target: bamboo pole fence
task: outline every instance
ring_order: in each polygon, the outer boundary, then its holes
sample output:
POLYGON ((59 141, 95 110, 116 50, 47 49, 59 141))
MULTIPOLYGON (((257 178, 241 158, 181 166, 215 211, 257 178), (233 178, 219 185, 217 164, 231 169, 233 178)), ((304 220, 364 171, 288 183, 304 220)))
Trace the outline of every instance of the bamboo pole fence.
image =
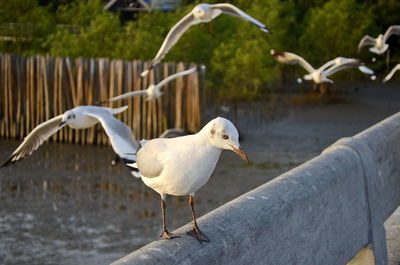
MULTIPOLYGON (((175 63, 165 63, 161 64, 145 78, 141 78, 140 74, 149 63, 136 60, 129 61, 101 58, 95 59, 40 56, 26 57, 13 54, 0 54, 0 138, 6 138, 19 139, 24 137, 39 124, 76 106, 83 105, 92 105, 98 102, 129 91, 146 89, 150 84, 159 82, 166 77, 178 71, 182 71, 197 66, 193 64, 175 63)), ((205 75, 196 72, 186 76, 178 78, 162 88, 164 95, 156 100, 148 101, 143 97, 136 97, 123 101, 110 103, 104 106, 112 107, 129 106, 128 110, 117 116, 130 127, 137 139, 156 137, 166 129, 173 127, 181 128, 196 132, 200 126, 200 87, 204 80, 198 80, 205 75)), ((86 130, 76 130, 69 128, 64 128, 52 137, 53 141, 61 142, 87 144, 107 144, 109 140, 99 124, 86 130)))

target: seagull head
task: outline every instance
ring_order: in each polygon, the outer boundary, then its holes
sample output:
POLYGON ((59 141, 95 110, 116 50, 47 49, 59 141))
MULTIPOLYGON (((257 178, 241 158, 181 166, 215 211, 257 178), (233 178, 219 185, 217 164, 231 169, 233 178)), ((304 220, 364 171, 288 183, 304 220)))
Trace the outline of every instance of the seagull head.
POLYGON ((155 99, 159 97, 163 94, 160 90, 160 87, 153 84, 151 84, 147 89, 147 99, 148 101, 151 100, 155 99))
POLYGON ((62 119, 59 125, 59 127, 61 127, 65 125, 66 124, 67 124, 76 119, 76 114, 73 110, 69 110, 67 111, 63 114, 62 119))
POLYGON ((221 117, 217 117, 211 121, 204 127, 210 141, 211 145, 212 145, 220 149, 226 150, 230 150, 234 152, 239 155, 242 159, 248 163, 248 158, 246 154, 240 147, 239 140, 238 141, 239 136, 238 132, 236 128, 231 121, 221 117))
POLYGON ((197 5, 193 8, 192 13, 196 18, 203 18, 203 19, 209 16, 209 5, 207 4, 201 4, 197 5))

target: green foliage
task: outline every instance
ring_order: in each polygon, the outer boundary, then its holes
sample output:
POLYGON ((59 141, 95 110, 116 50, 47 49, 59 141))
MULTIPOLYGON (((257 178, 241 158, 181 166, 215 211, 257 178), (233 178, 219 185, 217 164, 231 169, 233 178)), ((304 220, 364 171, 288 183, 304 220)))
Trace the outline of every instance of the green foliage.
POLYGON ((57 12, 57 19, 62 23, 72 22, 74 25, 79 26, 79 34, 69 29, 60 27, 52 34, 48 38, 44 45, 48 47, 50 54, 56 56, 67 56, 76 57, 80 56, 91 57, 118 57, 119 55, 116 48, 118 43, 123 35, 121 25, 118 17, 106 11, 102 7, 102 2, 99 0, 78 1, 66 5, 60 6, 57 12))
MULTIPOLYGON (((290 48, 291 39, 289 31, 293 28, 294 21, 292 16, 293 8, 292 3, 275 0, 260 1, 252 1, 252 5, 247 12, 257 19, 268 25, 269 29, 273 30, 273 34, 266 34, 249 22, 245 22, 233 17, 229 17, 234 25, 233 32, 224 38, 214 52, 213 57, 210 64, 212 68, 213 80, 220 90, 220 94, 223 98, 235 100, 246 99, 254 100, 269 87, 266 85, 276 80, 278 75, 278 67, 273 61, 270 55, 270 49, 277 47, 285 47, 290 48)), ((238 5, 240 6, 241 2, 245 5, 248 1, 239 1, 238 5)))
POLYGON ((348 57, 352 57, 356 56, 357 46, 367 29, 372 23, 372 15, 366 5, 357 3, 355 0, 330 0, 324 4, 321 8, 311 8, 309 15, 305 22, 306 27, 300 39, 300 44, 301 54, 315 66, 319 65, 338 56, 348 57))
MULTIPOLYGON (((282 75, 282 69, 301 72, 299 67, 286 67, 273 61, 269 49, 292 51, 302 56, 317 66, 337 56, 355 57, 371 55, 366 51, 361 54, 356 54, 357 44, 364 34, 375 36, 384 31, 392 24, 399 24, 400 2, 396 0, 363 1, 355 0, 253 0, 234 0, 229 2, 237 6, 256 19, 266 24, 273 34, 266 34, 251 23, 232 16, 222 15, 211 22, 192 26, 180 39, 163 61, 179 61, 201 63, 208 67, 208 87, 219 95, 219 99, 235 101, 244 99, 253 100, 270 91, 277 83, 282 75)), ((173 12, 154 12, 138 14, 129 22, 121 22, 118 13, 113 13, 103 10, 103 0, 41 0, 39 5, 39 0, 0 0, 0 24, 18 23, 10 34, 15 37, 13 41, 0 41, 0 52, 12 52, 26 54, 48 54, 56 56, 82 57, 102 57, 150 60, 155 56, 170 28, 201 1, 182 0, 180 8, 173 12)), ((9 28, 2 26, 1 36, 9 36, 9 28)), ((207 3, 215 3, 220 1, 212 0, 207 3)), ((396 44, 395 36, 391 41, 396 44)), ((340 74, 334 77, 341 79, 340 74)))

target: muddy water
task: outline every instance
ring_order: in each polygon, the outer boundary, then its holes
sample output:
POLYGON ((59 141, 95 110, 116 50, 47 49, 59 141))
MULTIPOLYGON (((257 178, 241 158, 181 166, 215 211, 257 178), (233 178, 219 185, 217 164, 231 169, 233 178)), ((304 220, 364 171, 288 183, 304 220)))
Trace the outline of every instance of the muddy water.
MULTIPOLYGON (((32 155, 23 161, 0 170, 0 264, 107 264, 154 240, 161 231, 159 197, 155 192, 145 186, 139 179, 135 179, 123 165, 111 166, 110 162, 114 156, 110 147, 86 146, 46 143, 32 155)), ((198 194, 195 201, 195 206, 199 216, 269 179, 261 173, 267 166, 263 164, 246 167, 234 154, 224 153, 215 176, 198 194), (245 178, 244 174, 232 175, 227 167, 237 173, 252 168, 259 177, 245 178), (234 182, 236 187, 226 190, 226 177, 230 178, 230 185, 234 182)), ((186 197, 169 197, 167 203, 167 224, 172 230, 191 221, 191 217, 186 197)), ((0 140, 1 159, 5 159, 20 142, 0 140)), ((271 170, 279 170, 275 163, 271 170)))

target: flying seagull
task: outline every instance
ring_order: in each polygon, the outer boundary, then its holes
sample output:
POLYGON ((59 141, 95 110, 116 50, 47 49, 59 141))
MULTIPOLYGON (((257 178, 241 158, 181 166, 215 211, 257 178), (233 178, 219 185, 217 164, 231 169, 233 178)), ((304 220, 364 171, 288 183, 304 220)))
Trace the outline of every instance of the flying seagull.
POLYGON ((139 170, 142 180, 145 184, 160 194, 163 226, 163 231, 158 239, 171 239, 178 236, 171 233, 167 230, 165 219, 165 210, 166 206, 165 201, 167 195, 182 196, 189 195, 189 205, 191 209, 193 220, 192 230, 187 233, 201 241, 209 241, 208 237, 200 231, 196 221, 196 217, 194 209, 194 198, 195 192, 207 182, 215 168, 222 150, 230 150, 236 153, 244 160, 248 162, 247 156, 240 148, 238 137, 238 132, 234 125, 227 119, 218 117, 212 120, 206 125, 196 134, 183 136, 174 138, 158 138, 147 141, 141 140, 141 147, 137 153, 137 161, 136 165, 139 170))
POLYGON ((363 47, 368 46, 374 46, 370 48, 369 49, 370 52, 375 53, 379 55, 385 53, 389 46, 386 42, 391 35, 400 35, 400 25, 393 25, 388 28, 384 35, 380 34, 379 34, 377 38, 374 38, 368 35, 365 35, 361 40, 358 46, 358 53, 363 47))
POLYGON ((147 98, 147 100, 151 100, 155 99, 159 97, 164 93, 161 92, 161 88, 168 83, 173 80, 179 77, 183 76, 188 75, 200 69, 204 69, 204 65, 200 67, 194 67, 188 70, 176 73, 169 76, 155 85, 153 84, 149 85, 148 89, 128 92, 118 96, 109 99, 104 101, 100 102, 100 104, 108 102, 113 102, 137 96, 145 95, 147 98))
POLYGON ((242 19, 250 22, 254 24, 259 27, 263 31, 269 33, 270 32, 265 25, 247 14, 238 8, 233 5, 228 3, 208 4, 203 3, 195 6, 190 13, 185 16, 176 24, 172 28, 167 35, 162 45, 154 59, 153 59, 149 68, 140 74, 142 77, 146 76, 151 69, 162 60, 172 47, 190 26, 201 23, 209 22, 218 16, 222 13, 238 17, 242 19))
POLYGON ((136 161, 136 153, 138 148, 138 144, 135 139, 130 128, 125 124, 113 116, 126 110, 129 106, 125 106, 120 108, 108 108, 96 106, 79 106, 38 125, 26 136, 24 140, 5 162, 0 165, 2 167, 9 165, 31 154, 47 139, 63 127, 67 125, 72 128, 77 129, 83 129, 91 127, 100 122, 110 140, 113 149, 121 159, 128 163, 136 161))
MULTIPOLYGON (((375 79, 374 72, 370 69, 363 65, 363 64, 360 60, 351 58, 339 57, 329 61, 317 69, 311 66, 305 59, 294 53, 271 50, 270 52, 274 59, 279 62, 289 64, 298 64, 304 68, 309 74, 303 76, 303 79, 308 80, 312 80, 318 84, 325 82, 334 83, 333 81, 327 77, 339 71, 350 68, 358 67, 359 70, 364 73, 371 76, 371 79, 375 79)), ((297 81, 301 83, 301 78, 297 81)))
POLYGON ((400 63, 396 65, 390 72, 383 80, 384 83, 388 81, 392 78, 396 71, 400 70, 400 63))

